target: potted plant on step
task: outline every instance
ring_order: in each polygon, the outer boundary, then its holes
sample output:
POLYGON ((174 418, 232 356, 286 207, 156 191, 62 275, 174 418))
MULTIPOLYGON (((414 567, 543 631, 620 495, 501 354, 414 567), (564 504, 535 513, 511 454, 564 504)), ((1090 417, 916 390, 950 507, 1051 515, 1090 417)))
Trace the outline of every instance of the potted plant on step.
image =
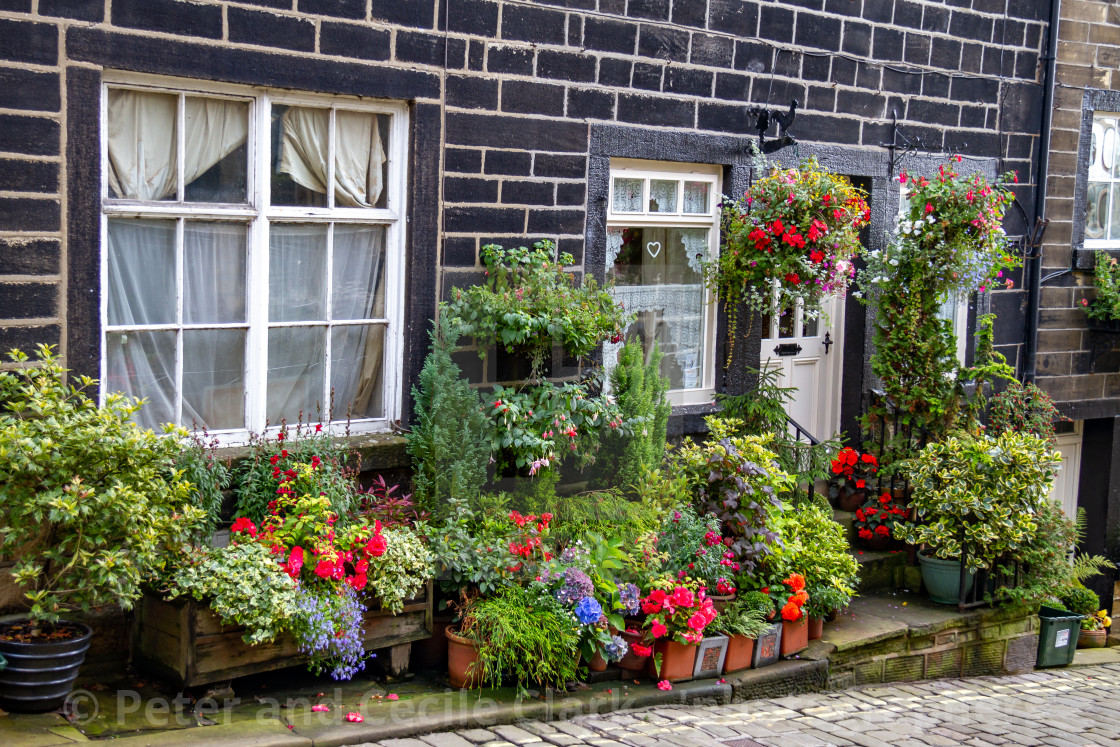
POLYGON ((1111 625, 1111 619, 1104 609, 1082 618, 1081 629, 1078 640, 1078 648, 1100 648, 1105 646, 1107 634, 1107 630, 1111 625))
POLYGON ((895 527, 909 515, 908 508, 898 505, 891 493, 885 492, 878 496, 867 501, 855 511, 853 525, 857 532, 857 537, 864 548, 873 551, 882 551, 887 549, 890 545, 895 527))
POLYGON ((654 652, 649 664, 650 674, 658 679, 672 682, 692 679, 698 645, 704 637, 704 631, 718 615, 711 600, 707 598, 701 582, 685 577, 680 579, 664 578, 653 581, 650 593, 642 600, 642 609, 647 614, 646 625, 649 640, 653 640, 654 652))
POLYGON ((0 673, 0 706, 10 710, 40 712, 58 709, 69 694, 94 633, 83 623, 63 620, 62 614, 114 603, 129 609, 142 592, 141 583, 162 565, 167 547, 187 543, 206 516, 192 504, 190 486, 175 469, 180 447, 177 437, 162 437, 130 420, 142 403, 117 393, 108 394, 102 407, 86 393, 98 385, 91 378, 68 374, 47 346, 39 346, 35 362, 18 350, 9 354, 13 368, 0 373, 0 492, 0 556, 15 559, 12 575, 29 604, 27 619, 0 624, 0 653, 9 663, 0 673))
POLYGON ((811 598, 805 590, 805 578, 795 572, 781 582, 785 588, 780 594, 786 599, 779 609, 782 622, 781 655, 787 657, 804 650, 808 645, 808 615, 805 605, 811 598))
POLYGON ((922 568, 923 582, 933 602, 955 605, 971 588, 974 572, 991 566, 998 557, 1017 552, 1031 542, 1037 529, 1036 516, 1048 494, 1059 458, 1046 442, 1031 435, 1008 432, 995 437, 959 432, 943 441, 927 444, 918 456, 904 464, 914 486, 911 506, 917 521, 901 523, 897 528, 898 536, 911 544, 924 546, 918 555, 922 568), (961 552, 967 555, 966 581, 961 589, 961 552))
POLYGON ((867 453, 862 454, 848 446, 839 451, 831 462, 832 479, 829 488, 829 495, 839 510, 851 512, 856 511, 864 502, 869 492, 873 490, 872 482, 878 470, 878 460, 873 454, 867 453))

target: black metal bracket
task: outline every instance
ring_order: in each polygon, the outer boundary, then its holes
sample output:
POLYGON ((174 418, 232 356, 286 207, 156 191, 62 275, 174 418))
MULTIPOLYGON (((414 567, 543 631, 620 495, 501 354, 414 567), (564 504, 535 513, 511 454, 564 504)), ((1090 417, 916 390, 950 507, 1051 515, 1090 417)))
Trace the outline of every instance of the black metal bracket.
POLYGON ((831 340, 830 332, 826 331, 824 339, 821 344, 825 346, 825 354, 828 355, 830 351, 830 348, 835 342, 831 340))
POLYGON ((888 166, 888 177, 894 177, 896 168, 902 164, 908 157, 919 152, 934 153, 934 146, 923 141, 921 137, 907 135, 898 124, 897 110, 893 108, 891 113, 892 127, 891 142, 878 144, 888 149, 889 153, 888 166))
POLYGON ((774 350, 775 355, 782 357, 785 356, 791 356, 799 354, 802 350, 802 347, 796 343, 784 343, 776 346, 774 350))

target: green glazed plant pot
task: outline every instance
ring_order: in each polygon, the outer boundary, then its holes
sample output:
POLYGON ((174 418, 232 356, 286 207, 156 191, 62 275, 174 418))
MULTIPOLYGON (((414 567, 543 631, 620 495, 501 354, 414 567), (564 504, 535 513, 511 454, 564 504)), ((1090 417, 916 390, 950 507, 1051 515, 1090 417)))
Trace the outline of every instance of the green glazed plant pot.
MULTIPOLYGON (((917 553, 921 566, 923 583, 932 602, 956 606, 959 602, 959 592, 961 565, 958 560, 949 560, 928 556, 922 550, 917 553)), ((964 590, 966 594, 972 589, 975 573, 970 571, 967 576, 964 590)))

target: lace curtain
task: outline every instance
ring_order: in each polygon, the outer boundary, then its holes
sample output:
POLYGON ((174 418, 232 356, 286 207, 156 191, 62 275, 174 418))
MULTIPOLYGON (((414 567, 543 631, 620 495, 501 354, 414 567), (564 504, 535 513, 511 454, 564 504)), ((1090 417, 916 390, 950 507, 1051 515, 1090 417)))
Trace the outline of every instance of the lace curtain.
MULTIPOLYGON (((183 232, 183 299, 181 315, 177 307, 176 219, 110 219, 108 237, 108 324, 114 326, 246 323, 247 226, 243 223, 185 220, 183 232)), ((136 419, 149 428, 176 419, 177 334, 182 334, 182 424, 217 429, 244 427, 245 328, 184 330, 134 330, 106 335, 107 388, 150 399, 136 419)), ((176 199, 177 103, 176 95, 113 89, 109 91, 108 175, 113 197, 147 201, 176 199)), ((268 418, 273 423, 302 409, 306 416, 330 405, 323 401, 326 322, 322 326, 272 329, 269 334, 268 418)), ((332 319, 384 318, 384 228, 375 226, 335 225, 332 319)), ((384 326, 350 325, 332 327, 332 376, 336 417, 380 416, 384 326)), ((336 113, 336 201, 339 206, 366 207, 375 204, 382 191, 382 166, 385 160, 376 115, 341 111, 336 113)), ((286 306, 301 289, 318 313, 307 317, 307 308, 283 319, 325 320, 325 224, 296 226, 273 222, 270 245, 287 244, 298 258, 288 264, 271 262, 270 313, 275 302, 286 306), (322 235, 322 253, 314 252, 322 235)), ((245 102, 185 96, 187 127, 183 181, 186 187, 246 142, 248 120, 245 102)), ((293 107, 284 114, 280 167, 306 188, 326 192, 328 111, 293 107)))

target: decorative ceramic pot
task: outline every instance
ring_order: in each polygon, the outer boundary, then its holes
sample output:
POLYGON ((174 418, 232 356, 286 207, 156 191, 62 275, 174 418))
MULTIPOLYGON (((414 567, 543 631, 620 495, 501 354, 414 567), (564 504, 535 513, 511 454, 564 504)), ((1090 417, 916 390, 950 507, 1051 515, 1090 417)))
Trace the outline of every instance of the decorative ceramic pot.
MULTIPOLYGON (((923 583, 932 601, 942 604, 955 605, 959 604, 961 565, 959 560, 950 560, 927 556, 924 551, 918 551, 917 556, 921 566, 923 583)), ((965 595, 971 590, 974 580, 974 572, 969 572, 966 578, 964 591, 965 595)))
POLYGON ((1107 631, 1103 629, 1100 630, 1081 630, 1078 639, 1077 648, 1081 649, 1086 648, 1101 648, 1106 645, 1107 631))
POLYGON ((862 490, 853 490, 845 488, 838 497, 837 508, 842 511, 854 512, 860 508, 866 501, 866 491, 862 490))
POLYGON ((598 650, 596 652, 590 661, 588 666, 591 671, 601 672, 606 670, 607 666, 607 661, 598 650))
POLYGON ((730 595, 708 595, 708 599, 711 600, 716 611, 722 613, 729 604, 734 601, 736 595, 732 594, 730 595))
POLYGON ((645 668, 648 661, 652 657, 646 656, 640 656, 633 651, 633 646, 636 644, 642 645, 644 633, 639 630, 632 632, 633 628, 624 631, 620 634, 627 643, 629 647, 627 654, 618 662, 619 667, 627 672, 627 676, 635 676, 645 668))

